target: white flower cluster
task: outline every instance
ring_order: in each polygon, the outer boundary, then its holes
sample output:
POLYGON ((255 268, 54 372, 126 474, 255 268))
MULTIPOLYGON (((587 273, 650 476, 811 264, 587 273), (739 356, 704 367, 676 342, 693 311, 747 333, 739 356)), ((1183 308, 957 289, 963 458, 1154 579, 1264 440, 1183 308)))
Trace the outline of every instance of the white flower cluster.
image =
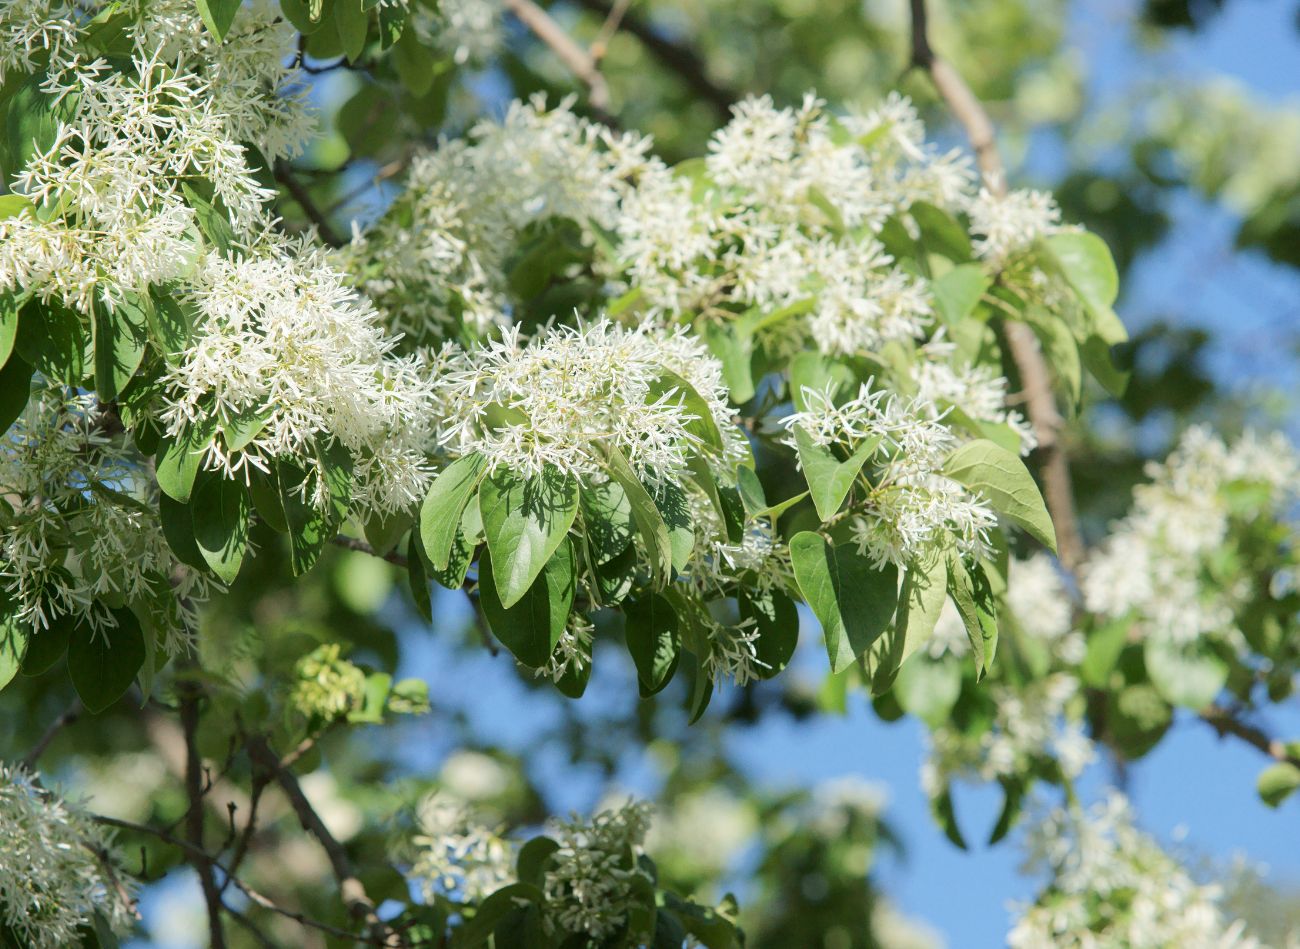
POLYGON ((503 837, 501 828, 482 823, 472 806, 456 795, 436 791, 424 799, 417 810, 420 833, 412 838, 415 853, 408 876, 414 880, 427 901, 438 895, 447 895, 469 902, 478 902, 496 890, 514 881, 514 845, 503 837))
MULTIPOLYGON (((199 315, 195 341, 166 377, 174 396, 166 417, 173 431, 213 415, 223 425, 257 416, 261 426, 236 452, 214 437, 206 448, 206 465, 235 474, 247 464, 265 471, 276 457, 292 457, 309 471, 320 471, 319 446, 336 438, 355 459, 353 502, 362 513, 404 511, 422 498, 431 474, 426 459, 433 437, 429 422, 434 409, 423 364, 418 358, 391 355, 393 341, 382 334, 374 309, 348 289, 317 248, 267 235, 251 251, 233 260, 213 251, 203 256, 194 273, 189 296, 199 315)), ((310 483, 321 492, 324 479, 312 478, 310 483)))
POLYGON ((1130 620, 1141 635, 1184 646, 1209 637, 1235 646, 1243 642, 1234 617, 1257 594, 1247 578, 1239 577, 1204 582, 1216 554, 1228 540, 1233 520, 1248 524, 1258 520, 1289 521, 1299 495, 1300 456, 1282 435, 1267 437, 1248 432, 1230 446, 1203 426, 1189 429, 1165 462, 1148 464, 1150 483, 1135 487, 1132 511, 1114 526, 1106 543, 1085 563, 1081 585, 1088 610, 1107 618, 1130 620))
POLYGON ((573 115, 569 99, 549 111, 540 96, 526 102, 513 101, 502 123, 480 122, 465 139, 446 142, 414 159, 405 190, 383 218, 364 234, 359 233, 340 255, 364 291, 383 309, 393 330, 419 343, 438 338, 438 332, 463 325, 479 335, 512 321, 508 268, 519 237, 529 225, 567 221, 577 224, 589 244, 596 230, 610 231, 620 217, 619 202, 628 187, 627 179, 645 163, 649 140, 632 134, 618 134, 573 115))
POLYGON ((912 377, 916 384, 918 401, 929 408, 934 419, 938 421, 949 407, 957 408, 973 421, 1006 425, 1019 437, 1021 455, 1028 455, 1038 444, 1033 427, 1021 413, 1006 406, 1008 380, 989 367, 964 364, 957 358, 956 346, 945 338, 944 330, 940 330, 918 350, 919 358, 913 367, 912 377))
POLYGON ((449 56, 458 65, 482 66, 496 54, 504 43, 503 17, 504 7, 502 0, 439 0, 436 12, 428 11, 423 4, 410 3, 416 10, 415 27, 426 44, 449 56))
POLYGON ((851 354, 874 350, 887 340, 911 340, 932 322, 928 290, 920 280, 896 268, 875 235, 888 217, 918 200, 931 200, 947 207, 961 207, 972 178, 967 162, 955 153, 937 155, 924 145, 922 126, 908 101, 893 96, 875 111, 836 122, 828 116, 821 101, 809 95, 799 108, 776 109, 769 97, 748 99, 735 106, 733 120, 714 135, 700 172, 648 165, 625 201, 618 225, 620 261, 629 285, 639 289, 652 312, 671 318, 701 313, 717 318, 752 307, 771 312, 815 298, 807 324, 782 327, 792 351, 802 348, 810 337, 823 352, 851 354))
POLYGON ((1004 263, 1014 252, 1024 249, 1040 238, 1050 235, 1060 229, 1060 211, 1051 194, 1032 190, 1020 190, 998 195, 985 187, 969 205, 972 232, 979 236, 974 243, 975 252, 986 260, 996 265, 1004 263))
POLYGON ((55 949, 80 943, 83 927, 89 927, 98 915, 119 937, 128 934, 134 924, 133 881, 117 869, 110 836, 74 806, 44 788, 27 771, 0 762, 0 920, 31 949, 55 949))
POLYGON ((166 627, 165 650, 173 655, 186 645, 187 631, 196 627, 194 609, 209 593, 211 581, 177 562, 163 534, 158 513, 158 491, 141 455, 107 430, 114 423, 100 411, 94 396, 70 394, 63 387, 45 386, 34 392, 24 413, 0 439, 0 496, 10 503, 0 505, 0 589, 16 606, 19 620, 32 626, 37 636, 59 617, 72 616, 111 640, 116 621, 104 604, 105 598, 172 610, 166 627))
POLYGON ((700 416, 687 405, 685 392, 672 378, 673 374, 688 383, 709 415, 705 422, 718 428, 724 440, 724 451, 713 460, 737 460, 745 449, 740 434, 731 423, 719 366, 701 344, 682 330, 667 334, 648 329, 629 330, 602 320, 579 328, 559 327, 540 333, 524 344, 518 326, 504 330, 502 337, 474 350, 445 347, 434 366, 433 391, 439 442, 455 456, 481 452, 493 468, 505 467, 531 477, 550 467, 574 475, 601 475, 610 449, 621 451, 638 475, 651 484, 680 479, 692 454, 709 448, 691 428, 700 416))
POLYGON ((1199 885, 1155 840, 1135 827, 1129 802, 1116 791, 1084 813, 1056 810, 1035 827, 1030 837, 1030 860, 1049 871, 1049 882, 1032 905, 1017 907, 1020 914, 1007 938, 1012 949, 1098 949, 1105 946, 1124 946, 1133 949, 1162 949, 1173 946, 1213 949, 1258 949, 1259 942, 1245 932, 1244 922, 1227 920, 1217 901, 1221 895, 1217 887, 1199 885))
POLYGON ((878 475, 867 491, 864 503, 853 506, 853 536, 861 552, 878 563, 891 562, 903 566, 920 561, 952 540, 964 556, 979 559, 988 551, 988 531, 996 525, 996 517, 987 503, 963 486, 941 474, 942 466, 959 441, 936 417, 934 406, 921 400, 906 402, 869 382, 861 386, 857 396, 837 406, 829 393, 804 389, 806 410, 792 414, 783 421, 787 428, 799 427, 821 446, 837 445, 852 453, 869 440, 877 441, 868 463, 877 467, 878 475))
MULTIPOLYGON (((282 61, 291 49, 292 32, 265 3, 243 8, 223 45, 211 42, 189 3, 170 0, 149 6, 128 32, 135 37, 132 67, 123 72, 102 59, 87 61, 72 50, 51 66, 42 88, 66 113, 52 146, 16 174, 14 189, 53 214, 26 213, 0 221, 0 288, 34 293, 90 313, 92 306, 114 308, 151 285, 163 285, 193 318, 193 345, 169 355, 167 424, 172 435, 198 420, 216 421, 212 433, 257 418, 238 452, 216 433, 206 445, 205 464, 233 475, 246 465, 266 470, 275 457, 289 457, 310 473, 320 471, 319 451, 334 439, 354 458, 354 504, 361 514, 407 509, 423 495, 430 473, 425 462, 430 445, 428 388, 416 360, 391 357, 392 345, 374 312, 310 244, 277 237, 267 204, 272 194, 257 183, 240 140, 251 136, 272 155, 289 153, 306 128, 302 102, 282 61)), ((325 499, 321 478, 311 478, 304 489, 318 503, 325 499)))
POLYGON ((601 811, 586 821, 574 816, 568 821, 554 821, 550 829, 560 848, 552 855, 545 874, 544 889, 548 904, 548 917, 567 932, 580 933, 598 939, 611 934, 627 923, 628 912, 637 900, 634 879, 646 873, 635 863, 651 822, 653 808, 648 803, 628 801, 621 809, 601 811))

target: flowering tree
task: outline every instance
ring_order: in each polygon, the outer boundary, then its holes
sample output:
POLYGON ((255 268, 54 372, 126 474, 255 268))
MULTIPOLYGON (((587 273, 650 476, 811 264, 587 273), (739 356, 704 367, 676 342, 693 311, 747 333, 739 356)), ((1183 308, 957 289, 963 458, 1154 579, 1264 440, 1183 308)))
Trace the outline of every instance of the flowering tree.
MULTIPOLYGON (((1064 419, 1125 386, 1117 270, 1104 240, 1065 219, 1051 194, 1009 188, 986 113, 956 70, 930 48, 924 3, 911 4, 911 59, 968 134, 970 150, 931 145, 914 105, 894 92, 859 110, 752 95, 735 102, 700 154, 674 158, 614 116, 598 57, 531 0, 285 0, 245 4, 233 0, 9 0, 0 7, 0 175, 0 680, 25 746, 0 771, 0 935, 19 946, 114 945, 134 928, 139 888, 191 871, 203 895, 209 944, 636 946, 809 944, 816 914, 838 906, 857 946, 908 938, 868 879, 871 849, 894 839, 877 801, 853 785, 786 800, 753 799, 726 773, 683 779, 654 818, 647 802, 620 801, 588 818, 548 816, 517 765, 461 750, 438 773, 385 789, 380 769, 338 787, 368 738, 439 705, 420 678, 396 679, 400 644, 365 592, 389 582, 367 573, 339 595, 336 570, 369 559, 404 576, 404 602, 438 629, 447 596, 471 608, 485 649, 504 647, 525 680, 581 706, 597 665, 626 654, 643 708, 682 707, 681 744, 707 744, 711 699, 784 676, 805 625, 824 648, 822 705, 865 692, 883 719, 912 715, 931 729, 923 785, 948 836, 965 846, 949 788, 956 778, 998 783, 1006 801, 992 839, 1005 837, 1035 794, 1066 802, 1033 822, 1032 846, 1051 879, 1010 933, 1012 945, 1257 945, 1205 887, 1137 829, 1118 795, 1090 816, 1074 798, 1073 779, 1099 754, 1134 759, 1158 743, 1179 707, 1265 754, 1259 792, 1274 805, 1300 785, 1300 751, 1249 723, 1252 708, 1289 697, 1300 656, 1291 515, 1300 460, 1280 437, 1192 428, 1134 491, 1130 510, 1089 546, 1075 510, 1064 419), (464 108, 463 77, 508 56, 505 15, 578 79, 585 96, 520 98, 494 121, 464 108), (117 777, 143 792, 126 812, 66 799, 36 765, 70 724, 123 730, 117 777), (727 869, 697 842, 709 833, 759 841, 753 915, 713 891, 727 869), (323 132, 314 109, 341 73, 354 87, 323 132), (357 177, 375 183, 349 237, 338 226, 357 177), (309 846, 334 882, 275 868, 309 846), (326 133, 351 148, 351 163, 322 161, 326 133), (792 881, 814 869, 825 886, 815 898, 792 881)), ((706 98, 721 95, 686 49, 646 34, 706 98)), ((619 2, 603 13, 599 51, 632 14, 619 2)))

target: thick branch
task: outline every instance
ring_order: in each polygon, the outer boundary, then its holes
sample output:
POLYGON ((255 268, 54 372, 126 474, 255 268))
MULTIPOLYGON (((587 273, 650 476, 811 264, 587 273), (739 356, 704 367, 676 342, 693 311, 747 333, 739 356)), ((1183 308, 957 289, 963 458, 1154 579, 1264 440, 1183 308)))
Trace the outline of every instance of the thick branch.
MULTIPOLYGON (((741 97, 736 93, 723 87, 710 78, 703 59, 698 52, 687 46, 667 40, 647 22, 630 12, 624 12, 620 28, 636 37, 642 44, 661 64, 681 78, 685 84, 710 105, 724 118, 729 117, 731 106, 741 97)), ((577 0, 579 5, 609 20, 616 7, 617 0, 577 0)))
POLYGON ((357 877, 344 847, 330 832, 309 801, 293 773, 284 767, 282 762, 263 737, 257 736, 250 739, 247 745, 251 759, 275 780, 284 792, 304 829, 316 837, 326 854, 339 885, 341 896, 350 913, 364 920, 383 945, 395 945, 399 944, 376 914, 375 905, 366 892, 365 887, 357 877))
POLYGON ((587 86, 589 102, 594 110, 603 114, 608 112, 610 101, 608 86, 599 69, 597 58, 593 54, 576 43, 548 12, 531 0, 504 0, 506 6, 525 26, 557 55, 574 75, 587 86))
MULTIPOLYGON (((1010 321, 1005 323, 1005 335, 1009 351, 1021 378, 1027 413, 1038 440, 1037 456, 1047 505, 1056 531, 1060 563, 1073 574, 1082 561, 1083 547, 1074 501, 1068 458, 1059 439, 1064 424, 1053 395, 1048 367, 1033 331, 1022 322, 1010 321)), ((986 187, 997 196, 1006 194, 1005 172, 996 144, 994 128, 988 114, 961 76, 930 47, 925 0, 911 0, 913 65, 926 71, 955 118, 962 126, 973 149, 986 187)))

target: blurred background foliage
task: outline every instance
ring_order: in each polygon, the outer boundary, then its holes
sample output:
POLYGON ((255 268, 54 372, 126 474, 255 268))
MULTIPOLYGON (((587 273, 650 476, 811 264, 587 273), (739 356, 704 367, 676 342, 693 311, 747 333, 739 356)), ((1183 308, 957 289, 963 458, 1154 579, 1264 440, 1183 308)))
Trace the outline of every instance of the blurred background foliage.
MULTIPOLYGON (((688 728, 678 683, 654 700, 637 701, 630 661, 615 642, 580 704, 518 675, 454 594, 439 591, 432 624, 418 617, 401 573, 363 554, 332 549, 313 572, 290 583, 286 559, 263 555, 206 614, 200 636, 205 672, 241 685, 254 700, 289 691, 297 662, 321 644, 336 643, 358 665, 430 681, 431 715, 330 729, 304 763, 304 786, 333 829, 358 854, 389 853, 411 821, 411 802, 438 788, 478 802, 510 826, 537 826, 548 812, 582 809, 635 790, 667 805, 648 846, 664 877, 687 892, 720 878, 713 900, 734 889, 751 946, 896 947, 943 944, 943 935, 902 917, 881 889, 879 867, 924 879, 928 866, 906 862, 912 827, 890 824, 886 797, 919 797, 913 776, 900 767, 892 789, 852 779, 821 783, 800 743, 822 750, 815 728, 832 729, 845 700, 823 684, 821 659, 803 648, 789 677, 718 695, 704 720, 688 728), (769 750, 781 763, 756 777, 743 754, 745 734, 772 720, 800 722, 769 750)), ((1161 456, 1189 420, 1209 419, 1228 432, 1259 419, 1295 430, 1294 387, 1300 291, 1300 106, 1295 85, 1300 46, 1295 8, 1264 0, 1148 1, 954 0, 932 4, 932 39, 989 106, 1015 183, 1053 189, 1065 214, 1106 238, 1121 268, 1132 382, 1118 403, 1095 393, 1068 439, 1086 530, 1095 539, 1124 508, 1146 458, 1161 456), (1253 84, 1186 61, 1211 48, 1227 17, 1235 17, 1240 42, 1291 52, 1271 82, 1253 84), (1260 31, 1282 21, 1287 34, 1253 37, 1239 25, 1257 16, 1260 31)), ((618 123, 650 132, 669 161, 700 153, 736 98, 761 90, 786 105, 813 88, 835 108, 870 104, 893 87, 915 97, 939 142, 962 144, 923 74, 911 70, 905 0, 633 0, 601 61, 618 123)), ((534 91, 557 97, 575 90, 568 72, 519 23, 506 19, 502 49, 480 63, 430 63, 418 82, 383 82, 308 55, 326 134, 298 163, 297 172, 336 231, 375 217, 407 157, 402 128, 431 141, 534 91)), ((62 731, 42 759, 43 769, 114 813, 164 826, 183 817, 178 736, 164 717, 127 700, 95 720, 62 731)), ((327 916, 332 892, 324 858, 303 841, 289 808, 267 802, 260 816, 267 838, 246 859, 251 882, 270 881, 310 915, 327 916)), ((0 696, 0 746, 11 759, 70 703, 66 676, 45 676, 0 696)), ((203 930, 198 889, 170 884, 145 890, 146 928, 158 946, 196 946, 203 930)), ((1263 934, 1286 932, 1297 919, 1295 894, 1245 868, 1229 877, 1230 903, 1263 934)), ((906 906, 943 922, 951 945, 985 944, 982 933, 1006 931, 1005 906, 952 898, 973 923, 965 935, 954 928, 946 894, 932 891, 929 905, 906 906)), ((549 10, 584 45, 599 36, 610 0, 555 0, 549 10)), ((205 717, 204 754, 220 762, 242 709, 236 705, 205 717)), ((133 866, 146 881, 163 877, 170 855, 140 851, 133 866)), ((365 879, 370 894, 404 896, 402 879, 365 879)), ((295 226, 312 224, 287 194, 282 211, 295 226)), ((285 920, 273 939, 302 944, 301 931, 285 920)), ((1206 876, 1223 873, 1217 853, 1206 860, 1206 876)), ((845 770, 871 749, 852 748, 845 770)), ((262 549, 284 542, 267 530, 262 549)))

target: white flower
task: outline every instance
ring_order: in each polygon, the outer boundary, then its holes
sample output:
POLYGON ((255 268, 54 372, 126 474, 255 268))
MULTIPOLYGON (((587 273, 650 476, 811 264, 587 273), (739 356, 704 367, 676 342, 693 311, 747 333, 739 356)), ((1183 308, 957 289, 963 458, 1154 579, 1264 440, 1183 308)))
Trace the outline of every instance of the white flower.
POLYGON ((876 445, 869 462, 878 465, 881 477, 868 489, 865 502, 853 518, 854 539, 861 551, 877 563, 892 562, 902 566, 922 560, 952 540, 964 555, 980 559, 988 549, 988 531, 996 525, 996 517, 986 503, 963 486, 940 474, 944 462, 958 443, 952 433, 936 419, 934 408, 919 400, 907 403, 883 390, 872 390, 870 382, 862 385, 857 396, 837 407, 827 393, 804 389, 805 411, 792 414, 784 422, 787 428, 799 427, 820 445, 838 445, 850 453, 871 439, 876 445))
POLYGON ((1053 198, 1045 192, 1030 190, 1013 191, 1000 195, 984 187, 969 208, 972 232, 980 236, 974 243, 975 250, 983 258, 998 265, 1004 262, 1009 255, 1058 230, 1060 222, 1060 211, 1053 198))
POLYGON ((125 936, 134 925, 133 881, 118 869, 110 835, 79 809, 41 786, 27 771, 0 763, 0 898, 0 920, 32 949, 52 949, 80 943, 80 929, 90 926, 99 915, 117 935, 125 936))
POLYGON ((675 374, 695 389, 709 415, 704 421, 720 430, 725 449, 714 461, 737 460, 744 449, 739 433, 731 426, 718 364, 700 344, 680 330, 672 335, 627 330, 604 320, 581 328, 558 327, 523 343, 516 327, 506 331, 501 339, 473 351, 444 351, 435 379, 440 442, 456 455, 481 452, 493 467, 505 467, 531 477, 550 467, 573 475, 601 475, 609 450, 620 450, 641 478, 653 484, 681 478, 693 453, 709 449, 690 426, 698 416, 684 405, 682 388, 668 374, 675 374))
POLYGON ((598 939, 609 935, 627 922, 628 911, 638 899, 633 880, 645 873, 636 862, 651 822, 652 808, 648 803, 630 801, 620 809, 603 811, 586 820, 573 816, 569 821, 553 820, 550 830, 559 846, 551 858, 545 875, 544 889, 548 903, 548 919, 554 920, 564 931, 584 934, 598 939))
POLYGON ((477 902, 514 880, 514 846, 501 835, 501 830, 482 823, 472 808, 454 794, 436 791, 423 799, 416 813, 421 832, 410 840, 415 854, 408 875, 413 879, 427 902, 439 895, 448 895, 466 901, 477 902))
POLYGON ((1113 792, 1086 812, 1054 810, 1032 830, 1028 844, 1031 863, 1048 870, 1049 881, 1033 904, 1016 907, 1020 915, 1007 939, 1013 949, 1053 949, 1060 947, 1084 949, 1111 945, 1147 949, 1175 946, 1203 949, 1259 949, 1259 942, 1245 933, 1241 922, 1229 922, 1217 903, 1221 895, 1217 887, 1200 885, 1149 836, 1136 829, 1128 802, 1119 792, 1113 792))

